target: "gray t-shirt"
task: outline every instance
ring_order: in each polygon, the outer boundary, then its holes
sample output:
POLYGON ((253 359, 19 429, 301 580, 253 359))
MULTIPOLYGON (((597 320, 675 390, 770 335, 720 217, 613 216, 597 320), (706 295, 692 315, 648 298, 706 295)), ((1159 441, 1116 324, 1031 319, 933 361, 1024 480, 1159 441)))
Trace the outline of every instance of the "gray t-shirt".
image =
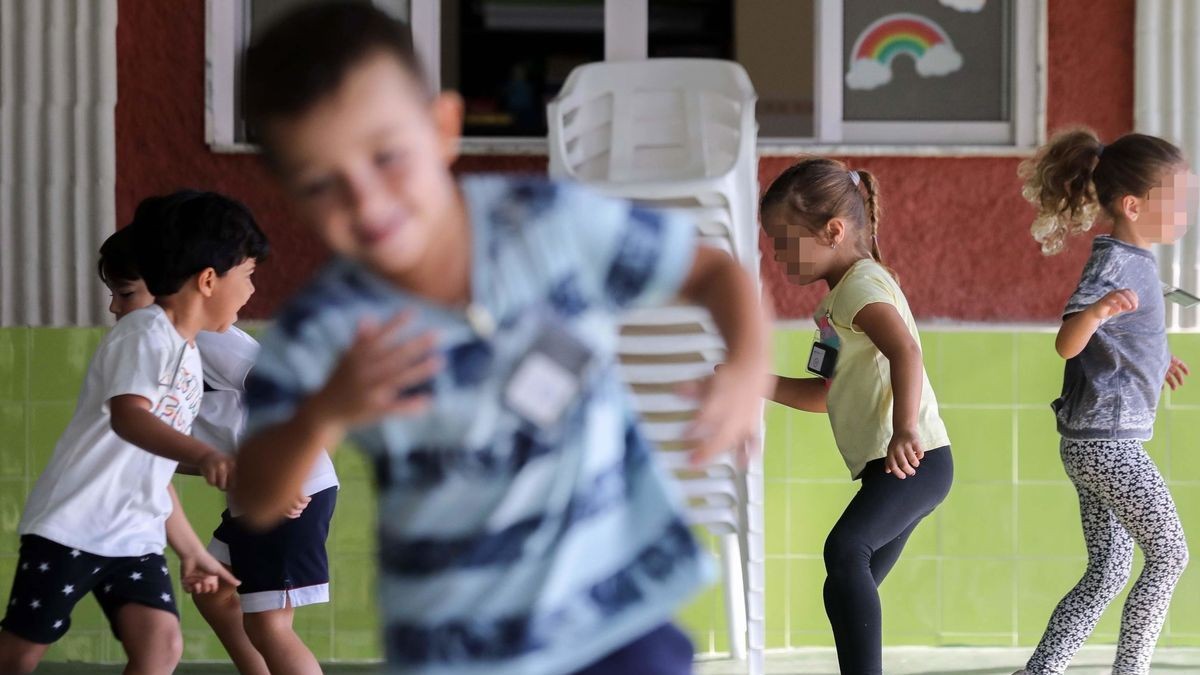
POLYGON ((1107 236, 1099 236, 1094 241, 1092 253, 1084 269, 1079 285, 1067 303, 1063 318, 1085 309, 1113 290, 1128 288, 1138 294, 1138 310, 1112 318, 1101 325, 1082 351, 1066 363, 1062 395, 1052 404, 1057 416, 1059 433, 1066 438, 1078 440, 1123 439, 1149 440, 1152 436, 1157 406, 1170 358, 1166 337, 1164 299, 1154 256, 1149 251, 1107 236))

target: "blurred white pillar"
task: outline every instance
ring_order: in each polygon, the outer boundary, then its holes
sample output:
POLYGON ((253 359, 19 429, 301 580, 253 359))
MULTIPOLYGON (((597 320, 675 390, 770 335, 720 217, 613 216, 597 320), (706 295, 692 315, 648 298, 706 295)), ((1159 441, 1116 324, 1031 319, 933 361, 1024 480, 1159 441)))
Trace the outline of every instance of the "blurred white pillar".
POLYGON ((96 325, 105 322, 105 294, 95 272, 97 251, 104 238, 115 229, 115 137, 117 0, 0 0, 0 326, 27 325, 96 325))
MULTIPOLYGON (((1193 0, 1137 0, 1135 51, 1135 127, 1138 131, 1166 138, 1180 146, 1194 169, 1200 168, 1200 39, 1200 3, 1193 0)), ((1157 247, 1162 280, 1195 293, 1200 289, 1200 224, 1193 204, 1190 229, 1183 239, 1175 245, 1157 247)), ((1193 330, 1200 328, 1197 309, 1184 309, 1169 302, 1167 310, 1168 327, 1172 329, 1193 330)))

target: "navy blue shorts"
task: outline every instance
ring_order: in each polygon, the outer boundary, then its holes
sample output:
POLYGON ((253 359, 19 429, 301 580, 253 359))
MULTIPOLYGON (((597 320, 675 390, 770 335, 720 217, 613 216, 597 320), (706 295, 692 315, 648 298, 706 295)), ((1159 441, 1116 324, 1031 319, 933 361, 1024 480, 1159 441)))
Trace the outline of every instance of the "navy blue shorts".
POLYGON ((41 644, 51 644, 61 638, 70 627, 70 615, 77 603, 91 591, 108 619, 113 634, 120 639, 117 629, 117 612, 126 604, 135 603, 178 615, 170 574, 164 557, 159 554, 129 557, 103 557, 68 547, 35 535, 21 536, 17 569, 5 615, 0 627, 26 640, 41 644))
POLYGON ((645 635, 587 667, 573 674, 576 675, 691 675, 694 650, 689 638, 672 624, 664 624, 645 635))
POLYGON ((332 487, 311 496, 310 502, 299 518, 286 520, 273 529, 263 532, 248 529, 227 510, 222 515, 222 522, 215 532, 207 550, 232 569, 233 574, 243 583, 238 588, 243 613, 254 613, 328 602, 330 578, 326 542, 339 488, 332 487))

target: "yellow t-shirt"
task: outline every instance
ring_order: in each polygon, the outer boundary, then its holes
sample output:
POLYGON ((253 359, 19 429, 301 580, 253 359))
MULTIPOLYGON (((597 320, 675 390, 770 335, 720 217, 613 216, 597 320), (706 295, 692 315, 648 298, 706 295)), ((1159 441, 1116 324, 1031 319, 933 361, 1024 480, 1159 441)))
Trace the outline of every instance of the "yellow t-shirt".
MULTIPOLYGON (((920 338, 906 298, 889 272, 872 259, 864 259, 854 264, 838 284, 823 299, 814 315, 825 343, 838 342, 839 351, 827 397, 828 411, 836 443, 853 478, 858 478, 867 462, 886 457, 893 430, 893 395, 889 362, 865 333, 852 323, 864 306, 875 303, 888 303, 896 308, 919 347, 920 338)), ((922 368, 923 385, 918 417, 918 438, 925 451, 949 445, 949 440, 927 373, 922 368)))

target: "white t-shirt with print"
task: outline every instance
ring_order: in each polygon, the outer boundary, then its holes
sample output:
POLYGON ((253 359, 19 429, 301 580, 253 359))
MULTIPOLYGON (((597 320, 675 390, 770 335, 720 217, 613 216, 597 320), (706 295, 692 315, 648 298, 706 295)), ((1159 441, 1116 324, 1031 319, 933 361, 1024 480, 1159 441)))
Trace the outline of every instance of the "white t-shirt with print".
POLYGON ((138 395, 150 401, 154 415, 181 433, 190 433, 193 420, 200 409, 202 396, 202 364, 199 350, 181 337, 161 308, 155 305, 127 314, 104 339, 92 357, 72 420, 60 438, 49 463, 30 493, 18 530, 21 535, 37 535, 63 545, 106 557, 138 556, 162 552, 165 546, 165 521, 173 509, 168 487, 178 463, 152 454, 120 438, 112 429, 109 401, 119 395, 138 395))
MULTIPOLYGON (((242 438, 246 420, 245 393, 245 381, 258 355, 259 345, 255 339, 235 326, 222 333, 202 332, 197 336, 196 343, 203 357, 205 383, 207 388, 200 411, 193 428, 193 435, 216 449, 229 454, 235 453, 242 438)), ((321 452, 302 488, 304 495, 309 496, 339 484, 333 463, 327 452, 321 452)), ((237 516, 237 509, 230 509, 237 516)))

